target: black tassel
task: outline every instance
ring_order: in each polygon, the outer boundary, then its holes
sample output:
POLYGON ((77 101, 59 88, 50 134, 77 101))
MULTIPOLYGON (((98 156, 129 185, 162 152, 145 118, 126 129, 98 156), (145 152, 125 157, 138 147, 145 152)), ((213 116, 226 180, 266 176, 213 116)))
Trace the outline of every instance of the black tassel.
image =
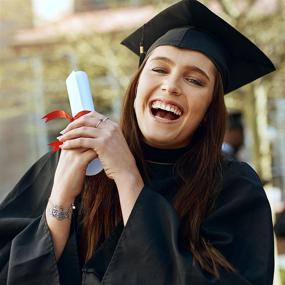
POLYGON ((145 27, 145 25, 143 25, 142 28, 142 32, 140 44, 139 51, 140 53, 139 66, 141 65, 145 57, 144 41, 145 27))

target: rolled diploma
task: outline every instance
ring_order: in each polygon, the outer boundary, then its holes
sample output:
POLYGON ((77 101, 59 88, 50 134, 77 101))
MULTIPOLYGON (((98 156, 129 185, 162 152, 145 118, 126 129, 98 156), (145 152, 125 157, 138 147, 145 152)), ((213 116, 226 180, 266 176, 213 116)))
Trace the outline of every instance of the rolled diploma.
MULTIPOLYGON (((83 110, 94 111, 94 106, 92 97, 90 89, 88 77, 86 73, 82 71, 72 71, 70 75, 66 78, 66 83, 68 94, 72 115, 73 117, 78 113, 83 110)), ((90 162, 86 170, 86 175, 91 176, 95 175, 102 171, 103 168, 99 159, 95 159, 90 162)))

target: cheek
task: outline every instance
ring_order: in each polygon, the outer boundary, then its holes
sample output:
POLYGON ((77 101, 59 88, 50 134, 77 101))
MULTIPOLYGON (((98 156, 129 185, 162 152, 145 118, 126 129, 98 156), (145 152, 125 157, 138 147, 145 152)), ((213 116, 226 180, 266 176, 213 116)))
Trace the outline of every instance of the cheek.
POLYGON ((141 120, 143 110, 142 109, 142 102, 140 96, 137 94, 133 105, 136 116, 138 121, 140 121, 140 118, 141 120))
POLYGON ((134 101, 134 102, 133 106, 136 118, 138 122, 139 122, 139 120, 140 118, 138 109, 137 96, 134 101))
POLYGON ((201 96, 194 98, 189 98, 188 103, 189 109, 189 113, 194 120, 193 116, 198 120, 202 120, 202 119, 207 111, 209 106, 211 102, 211 98, 207 95, 208 96, 201 96))
POLYGON ((135 100, 134 101, 133 105, 136 115, 139 109, 140 96, 141 90, 141 86, 140 81, 142 80, 139 80, 138 83, 136 90, 135 100))
POLYGON ((138 84, 136 92, 136 96, 134 102, 134 108, 136 113, 138 114, 142 112, 143 112, 144 109, 146 104, 149 92, 145 86, 146 86, 141 79, 140 82, 138 84))
POLYGON ((143 81, 140 77, 140 79, 137 86, 136 93, 136 99, 137 101, 141 101, 140 98, 143 97, 144 92, 145 94, 145 90, 144 86, 146 86, 143 82, 143 81))

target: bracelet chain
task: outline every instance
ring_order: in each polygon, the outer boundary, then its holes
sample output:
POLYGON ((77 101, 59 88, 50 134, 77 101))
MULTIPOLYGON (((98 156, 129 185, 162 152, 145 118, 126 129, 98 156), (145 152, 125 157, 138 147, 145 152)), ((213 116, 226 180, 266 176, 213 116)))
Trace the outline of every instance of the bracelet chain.
POLYGON ((65 209, 61 206, 59 206, 55 204, 49 199, 49 204, 52 206, 48 208, 48 214, 53 217, 60 221, 67 219, 71 219, 72 215, 72 212, 75 208, 74 204, 72 203, 70 207, 67 209, 65 209))

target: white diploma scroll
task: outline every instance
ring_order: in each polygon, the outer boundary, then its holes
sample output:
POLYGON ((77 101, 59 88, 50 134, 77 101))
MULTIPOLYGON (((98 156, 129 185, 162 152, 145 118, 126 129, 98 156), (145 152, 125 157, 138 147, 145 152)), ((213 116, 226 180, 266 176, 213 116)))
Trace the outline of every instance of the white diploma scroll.
MULTIPOLYGON (((68 94, 72 115, 73 117, 78 113, 83 110, 94 111, 94 106, 89 83, 88 77, 86 73, 82 71, 72 71, 70 75, 66 78, 66 83, 68 94)), ((90 162, 86 170, 86 175, 91 176, 95 175, 102 171, 103 168, 99 159, 95 159, 90 162)))

